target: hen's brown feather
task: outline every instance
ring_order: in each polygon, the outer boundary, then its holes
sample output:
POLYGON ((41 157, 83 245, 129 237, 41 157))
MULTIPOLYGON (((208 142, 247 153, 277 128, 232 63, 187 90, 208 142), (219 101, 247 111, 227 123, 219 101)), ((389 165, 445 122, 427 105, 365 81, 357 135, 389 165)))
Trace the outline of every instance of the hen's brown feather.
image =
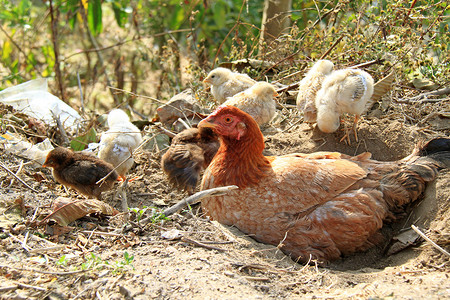
POLYGON ((234 184, 241 187, 223 196, 209 198, 201 202, 206 213, 214 219, 222 223, 235 226, 259 241, 276 245, 282 244, 281 250, 307 262, 311 254, 314 258, 324 261, 336 259, 342 255, 365 249, 371 245, 372 238, 383 225, 383 221, 405 204, 414 201, 422 194, 426 182, 433 180, 443 165, 442 161, 450 158, 450 147, 444 148, 436 152, 434 157, 420 157, 418 150, 407 158, 396 162, 380 162, 370 159, 370 153, 364 153, 354 157, 334 152, 321 152, 310 154, 292 154, 274 157, 263 157, 262 152, 264 145, 262 136, 255 121, 249 116, 236 108, 230 107, 220 107, 199 125, 213 128, 219 135, 221 142, 218 152, 203 176, 202 189, 234 184))
POLYGON ((201 129, 195 128, 191 128, 183 131, 176 135, 172 141, 171 145, 166 153, 162 156, 161 165, 169 180, 172 185, 181 190, 185 190, 189 192, 193 192, 199 180, 201 172, 207 167, 216 153, 219 146, 219 142, 217 137, 210 128, 205 128, 201 129))

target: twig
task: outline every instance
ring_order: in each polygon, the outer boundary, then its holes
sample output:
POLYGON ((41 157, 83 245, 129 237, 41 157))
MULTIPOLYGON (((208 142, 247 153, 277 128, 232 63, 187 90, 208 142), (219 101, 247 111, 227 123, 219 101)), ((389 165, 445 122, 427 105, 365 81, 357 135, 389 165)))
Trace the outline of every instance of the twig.
POLYGON ((407 103, 419 101, 425 98, 425 99, 429 96, 438 96, 450 94, 450 87, 444 87, 444 88, 430 92, 426 93, 407 99, 402 98, 404 99, 394 100, 398 103, 407 103))
MULTIPOLYGON (((100 49, 99 45, 89 28, 87 19, 86 12, 83 5, 81 5, 81 9, 79 10, 81 14, 83 21, 85 29, 92 44, 94 45, 95 49, 100 49)), ((99 64, 104 68, 104 75, 106 79, 106 82, 107 86, 112 86, 111 81, 110 82, 108 71, 107 71, 101 51, 95 51, 98 57, 99 64)), ((118 105, 120 104, 118 97, 110 90, 109 90, 113 98, 115 104, 118 105)))
POLYGON ((47 289, 45 288, 40 287, 31 285, 29 285, 21 283, 16 283, 18 289, 19 288, 24 288, 33 289, 41 291, 47 291, 47 289))
POLYGON ((50 9, 51 25, 52 39, 55 63, 54 61, 54 67, 56 75, 56 77, 58 80, 58 85, 60 92, 61 99, 66 103, 61 72, 60 68, 59 55, 58 32, 58 27, 59 11, 58 9, 54 10, 53 4, 53 0, 50 0, 49 3, 50 9))
POLYGON ((187 129, 191 128, 191 126, 186 123, 183 119, 179 118, 178 117, 178 121, 187 129))
POLYGON ((36 269, 28 268, 21 268, 5 265, 0 265, 0 268, 7 268, 14 269, 20 271, 36 272, 37 273, 52 275, 71 275, 85 272, 88 270, 83 270, 64 272, 58 272, 44 271, 36 269))
POLYGON ((446 250, 441 247, 434 242, 422 232, 419 228, 414 225, 411 225, 411 228, 423 238, 430 243, 438 250, 444 254, 450 257, 450 253, 446 251, 446 250))
POLYGON ((58 246, 47 247, 45 248, 33 249, 28 252, 32 253, 43 253, 53 251, 58 251, 63 249, 66 247, 63 245, 56 245, 58 246))
POLYGON ((237 26, 239 26, 240 22, 241 15, 246 2, 244 0, 241 7, 236 21, 232 28, 231 28, 227 34, 224 39, 219 46, 216 52, 213 62, 212 69, 214 68, 215 63, 217 60, 221 50, 225 42, 228 38, 230 34, 234 31, 237 26))
POLYGON ((161 126, 158 126, 157 129, 161 132, 168 136, 169 138, 173 138, 177 135, 176 134, 172 132, 161 126))
MULTIPOLYGON (((237 189, 238 187, 234 185, 231 186, 219 187, 198 192, 193 195, 182 200, 176 204, 164 210, 161 214, 167 217, 175 213, 181 209, 187 206, 197 202, 202 199, 207 197, 224 195, 231 190, 237 189)), ((152 221, 154 217, 152 216, 140 220, 139 225, 144 226, 152 221)), ((130 231, 134 226, 129 224, 123 228, 123 232, 130 231)))
POLYGON ((70 142, 64 127, 61 122, 59 115, 58 115, 52 110, 50 110, 52 114, 53 118, 55 121, 60 131, 62 139, 63 139, 63 145, 69 145, 70 142))
POLYGON ((30 67, 31 65, 36 72, 37 70, 37 73, 41 73, 39 66, 40 65, 35 63, 31 60, 30 55, 27 55, 23 50, 14 40, 4 29, 0 23, 0 29, 11 42, 24 56, 24 57, 29 64, 30 67))
POLYGON ((10 233, 9 232, 9 236, 19 243, 21 244, 21 245, 24 249, 25 250, 28 252, 33 249, 22 242, 24 241, 21 241, 16 237, 10 233))
POLYGON ((348 68, 353 69, 367 67, 374 64, 378 64, 382 62, 384 60, 379 59, 375 59, 377 60, 374 60, 362 63, 357 65, 351 66, 348 68))
POLYGON ((77 69, 77 78, 78 86, 80 94, 81 110, 81 111, 84 116, 85 112, 85 107, 83 93, 81 83, 79 72, 77 69))
POLYGON ((0 163, 0 167, 1 167, 13 176, 25 186, 31 190, 36 193, 38 193, 38 191, 34 189, 25 182, 5 166, 4 165, 0 163))
POLYGON ((230 191, 238 188, 238 187, 234 185, 230 185, 232 186, 219 187, 198 192, 191 196, 182 200, 176 204, 168 208, 161 213, 165 215, 166 216, 168 216, 173 214, 185 207, 194 203, 195 203, 204 198, 214 196, 220 196, 225 194, 230 191))
POLYGON ((121 237, 124 235, 122 234, 115 233, 109 232, 92 231, 81 231, 81 233, 97 235, 108 236, 121 237))
POLYGON ((261 277, 247 276, 243 276, 245 279, 253 281, 270 281, 270 279, 266 277, 261 277))
POLYGON ((182 241, 190 243, 195 245, 198 246, 211 250, 215 250, 223 252, 227 250, 220 248, 208 245, 192 239, 186 237, 182 237, 181 240, 182 241))
MULTIPOLYGON (((15 174, 18 176, 22 170, 24 165, 24 161, 22 160, 21 159, 19 168, 15 174)), ((14 184, 15 180, 14 178, 13 178, 8 186, 9 189, 13 184, 14 184)))
POLYGON ((331 46, 320 58, 320 59, 324 59, 338 44, 344 37, 344 35, 341 35, 331 46))

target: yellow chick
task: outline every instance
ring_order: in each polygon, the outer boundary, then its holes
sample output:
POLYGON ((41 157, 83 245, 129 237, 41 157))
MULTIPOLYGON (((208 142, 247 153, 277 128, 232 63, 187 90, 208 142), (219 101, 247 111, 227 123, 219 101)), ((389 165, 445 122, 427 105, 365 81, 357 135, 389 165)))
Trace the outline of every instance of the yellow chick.
MULTIPOLYGON (((334 71, 325 78, 321 88, 317 93, 316 97, 317 117, 317 124, 320 130, 327 133, 335 132, 339 128, 340 122, 340 117, 343 113, 354 114, 355 117, 352 129, 354 132, 356 141, 358 141, 356 130, 356 125, 359 118, 367 109, 371 97, 373 93, 374 81, 372 77, 367 72, 357 69, 345 69, 334 71)), ((346 132, 341 141, 345 139, 350 143, 349 134, 349 130, 345 129, 346 132)))
POLYGON ((219 67, 211 71, 208 75, 203 81, 203 82, 211 85, 211 92, 213 96, 220 104, 226 101, 227 98, 233 96, 238 93, 247 89, 254 85, 257 82, 251 78, 246 74, 237 73, 230 70, 226 68, 219 67))
POLYGON ((125 175, 133 165, 134 161, 130 155, 138 146, 142 141, 141 133, 137 127, 131 123, 127 114, 123 111, 119 109, 113 109, 108 115, 107 121, 109 130, 103 133, 101 137, 98 156, 105 161, 110 163, 115 167, 120 179, 125 180, 125 175))
POLYGON ((246 90, 239 93, 228 99, 223 104, 237 107, 238 108, 252 116, 259 125, 267 123, 274 117, 276 109, 276 104, 274 100, 274 97, 278 96, 274 86, 269 83, 261 81, 246 90))
POLYGON ((312 123, 316 122, 317 115, 316 102, 315 104, 316 95, 322 84, 326 76, 332 72, 334 65, 331 61, 327 60, 318 60, 306 74, 304 78, 300 81, 298 93, 296 103, 299 111, 303 112, 304 120, 305 122, 312 123))

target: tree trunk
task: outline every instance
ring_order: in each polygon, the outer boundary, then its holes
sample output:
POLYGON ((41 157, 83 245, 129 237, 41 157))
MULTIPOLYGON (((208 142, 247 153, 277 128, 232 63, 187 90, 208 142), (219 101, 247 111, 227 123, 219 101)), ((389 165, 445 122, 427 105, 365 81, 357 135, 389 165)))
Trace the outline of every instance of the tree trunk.
POLYGON ((261 33, 260 41, 261 45, 265 42, 267 44, 274 40, 287 30, 290 25, 290 12, 292 4, 292 0, 265 0, 262 20, 261 33))

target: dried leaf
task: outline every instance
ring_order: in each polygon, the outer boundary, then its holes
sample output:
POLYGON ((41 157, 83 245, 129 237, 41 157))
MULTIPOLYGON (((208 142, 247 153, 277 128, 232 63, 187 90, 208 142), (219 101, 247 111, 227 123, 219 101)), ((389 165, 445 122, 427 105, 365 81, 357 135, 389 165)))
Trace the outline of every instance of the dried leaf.
POLYGON ((95 199, 80 200, 72 201, 72 199, 63 197, 59 197, 55 200, 54 207, 54 212, 45 218, 42 222, 49 220, 53 220, 63 227, 70 223, 89 214, 94 213, 100 213, 104 215, 115 215, 119 212, 106 203, 95 199))
POLYGON ((177 240, 184 236, 183 235, 180 231, 176 229, 172 229, 172 230, 162 232, 161 235, 162 238, 169 240, 177 240))
POLYGON ((372 97, 372 101, 376 102, 380 100, 382 96, 388 92, 390 90, 395 76, 394 71, 393 71, 385 77, 378 81, 374 86, 374 91, 372 97))

